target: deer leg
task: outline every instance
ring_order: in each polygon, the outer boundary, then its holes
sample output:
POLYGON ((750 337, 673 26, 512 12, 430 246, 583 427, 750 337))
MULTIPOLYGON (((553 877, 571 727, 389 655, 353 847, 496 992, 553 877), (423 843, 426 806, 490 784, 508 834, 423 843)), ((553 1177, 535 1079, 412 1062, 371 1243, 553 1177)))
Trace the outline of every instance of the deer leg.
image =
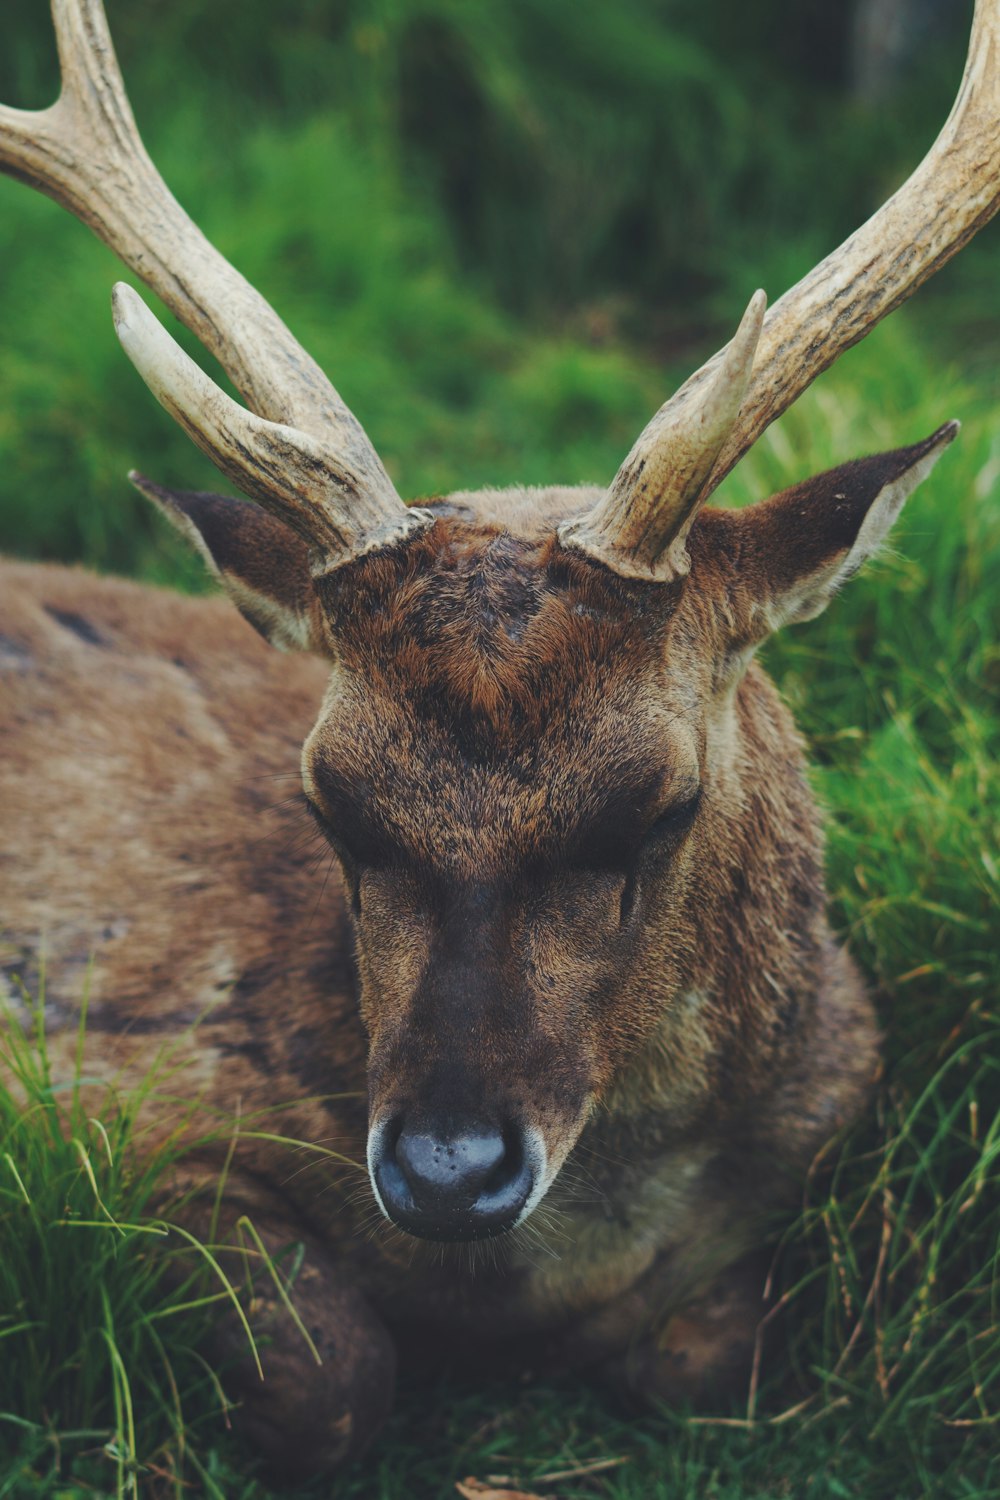
MULTIPOLYGON (((246 1325, 228 1300, 208 1341, 207 1353, 233 1409, 233 1427, 258 1451, 271 1478, 290 1484, 328 1473, 362 1454, 389 1414, 394 1394, 396 1359, 394 1343, 378 1315, 345 1276, 330 1253, 280 1212, 261 1208, 259 1191, 246 1204, 227 1196, 212 1236, 213 1252, 238 1296, 246 1325), (278 1279, 294 1309, 294 1317, 275 1280, 278 1279)), ((194 1227, 204 1237, 209 1211, 199 1207, 194 1227)))
POLYGON ((601 1382, 629 1405, 712 1403, 743 1393, 747 1388, 759 1325, 766 1310, 762 1295, 767 1265, 757 1255, 725 1270, 704 1290, 663 1319, 651 1333, 634 1341, 628 1350, 603 1364, 599 1372, 601 1382))

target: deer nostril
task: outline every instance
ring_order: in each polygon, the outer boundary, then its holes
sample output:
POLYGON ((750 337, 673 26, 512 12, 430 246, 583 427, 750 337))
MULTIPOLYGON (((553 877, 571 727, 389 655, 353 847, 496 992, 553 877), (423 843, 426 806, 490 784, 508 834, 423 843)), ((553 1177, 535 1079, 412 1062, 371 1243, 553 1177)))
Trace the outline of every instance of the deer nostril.
POLYGON ((502 1130, 477 1122, 439 1126, 422 1123, 419 1128, 400 1120, 381 1134, 371 1163, 375 1185, 386 1213, 401 1227, 421 1237, 445 1240, 467 1240, 502 1232, 513 1225, 531 1192, 534 1178, 517 1128, 502 1130))
POLYGON ((466 1198, 471 1205, 494 1172, 503 1164, 506 1149, 500 1132, 470 1131, 443 1141, 424 1131, 408 1131, 404 1128, 396 1141, 395 1156, 416 1200, 432 1200, 446 1195, 466 1198))

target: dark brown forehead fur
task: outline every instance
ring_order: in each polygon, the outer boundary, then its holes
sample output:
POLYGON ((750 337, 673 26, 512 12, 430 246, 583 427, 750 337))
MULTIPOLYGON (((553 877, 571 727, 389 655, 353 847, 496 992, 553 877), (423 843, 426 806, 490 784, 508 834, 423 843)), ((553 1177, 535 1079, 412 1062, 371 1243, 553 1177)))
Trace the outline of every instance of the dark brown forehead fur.
POLYGON ((391 692, 396 690, 452 725, 479 719, 489 735, 512 739, 538 733, 560 699, 625 675, 633 679, 663 654, 664 633, 679 600, 676 587, 635 584, 561 548, 551 528, 545 536, 514 536, 502 526, 444 513, 430 530, 404 548, 378 554, 337 571, 317 584, 335 659, 391 692))

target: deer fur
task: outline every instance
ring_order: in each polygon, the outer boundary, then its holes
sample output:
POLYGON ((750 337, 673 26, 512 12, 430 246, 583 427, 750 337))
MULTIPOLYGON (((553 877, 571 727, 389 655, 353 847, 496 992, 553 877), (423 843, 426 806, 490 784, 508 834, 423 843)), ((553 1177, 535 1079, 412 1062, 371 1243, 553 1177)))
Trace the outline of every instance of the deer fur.
POLYGON ((224 473, 258 503, 135 482, 197 548, 230 600, 195 601, 78 571, 6 563, 0 574, 0 969, 15 1018, 41 992, 54 1067, 73 1077, 81 1003, 88 997, 86 1087, 134 1088, 155 1065, 171 1086, 143 1092, 142 1140, 167 1138, 190 1107, 228 1125, 190 1151, 173 1185, 192 1224, 234 1254, 244 1218, 292 1275, 298 1325, 257 1261, 246 1309, 266 1341, 265 1380, 258 1379, 237 1320, 221 1313, 214 1348, 249 1436, 285 1478, 331 1471, 369 1443, 390 1409, 397 1360, 584 1371, 643 1401, 715 1396, 746 1376, 763 1305, 759 1245, 787 1217, 808 1164, 863 1107, 877 1067, 875 1023, 863 983, 825 916, 821 825, 796 728, 754 654, 773 629, 817 615, 880 544, 906 499, 958 432, 953 422, 916 445, 849 463, 738 513, 704 507, 719 480, 812 379, 964 244, 1000 205, 1000 25, 995 4, 978 0, 963 87, 936 145, 898 194, 770 310, 756 293, 734 338, 655 414, 608 488, 465 492, 407 509, 356 418, 265 302, 203 238, 159 178, 137 134, 99 0, 52 0, 64 89, 48 111, 0 110, 0 168, 47 192, 87 222, 221 360, 247 404, 236 403, 189 359, 128 287, 115 289, 115 327, 150 390, 224 473))
MULTIPOLYGON (((364 1445, 388 1408, 396 1351, 424 1359, 428 1348, 538 1368, 586 1368, 646 1397, 714 1394, 746 1370, 763 1289, 746 1258, 789 1204, 812 1157, 862 1106, 876 1069, 875 1028, 865 989, 824 915, 821 827, 791 716, 751 654, 776 618, 814 611, 855 563, 858 539, 943 445, 941 435, 915 448, 846 466, 746 512, 703 511, 690 532, 691 573, 669 585, 636 584, 557 544, 554 529, 583 499, 579 490, 489 492, 433 502, 431 531, 312 583, 304 545, 251 505, 217 496, 156 494, 198 534, 239 604, 267 615, 278 639, 308 639, 310 654, 278 655, 223 600, 195 600, 74 570, 6 564, 0 594, 4 959, 11 1001, 45 969, 46 1020, 57 1060, 71 1069, 81 994, 89 988, 87 1074, 127 1087, 165 1046, 187 1096, 340 1152, 357 1166, 298 1159, 279 1145, 241 1142, 226 1196, 229 1219, 248 1211, 273 1246, 306 1242, 310 1277, 301 1288, 317 1345, 358 1349, 345 1390, 343 1356, 318 1375, 298 1331, 281 1320, 271 1379, 246 1378, 255 1435, 283 1473, 329 1468, 364 1445), (536 1213, 484 1255, 376 1232, 363 1170, 368 1123, 403 1099, 448 1089, 517 1107, 544 1133, 554 1179, 536 1213), (391 840, 396 865, 389 874, 358 874, 333 868, 296 792, 301 743, 307 791, 345 837, 391 840), (652 852, 628 853, 654 807, 685 801, 700 782, 697 809, 652 852), (623 884, 635 856, 637 887, 622 921, 623 884)), ((188 1172, 212 1194, 226 1140, 188 1172)))

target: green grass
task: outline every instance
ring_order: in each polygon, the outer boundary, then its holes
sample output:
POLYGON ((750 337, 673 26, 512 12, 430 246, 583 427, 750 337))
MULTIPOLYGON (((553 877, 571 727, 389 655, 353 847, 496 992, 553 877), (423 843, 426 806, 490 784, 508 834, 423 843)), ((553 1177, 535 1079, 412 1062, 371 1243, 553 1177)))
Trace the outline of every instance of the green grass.
MULTIPOLYGON (((191 174, 218 188, 242 159, 246 125, 295 130, 310 118, 337 116, 358 143, 376 203, 362 206, 359 223, 370 230, 369 249, 381 250, 379 199, 390 173, 400 174, 422 206, 435 205, 458 261, 492 299, 539 322, 609 298, 629 328, 696 338, 706 301, 728 319, 749 275, 783 286, 857 225, 929 144, 956 91, 973 0, 955 0, 942 30, 915 56, 894 94, 867 108, 849 92, 851 7, 777 0, 669 0, 628 0, 582 13, 573 0, 509 0, 500 8, 470 0, 286 0, 279 15, 258 0, 179 0, 156 7, 154 24, 145 0, 108 0, 112 27, 130 89, 157 160, 176 161, 182 141, 172 122, 194 107, 202 124, 192 142, 191 174)), ((55 93, 56 71, 46 7, 37 0, 6 0, 0 66, 0 98, 25 106, 46 104, 55 93)), ((341 209, 334 168, 297 208, 335 228, 341 209)), ((299 232, 300 265, 309 265, 308 227, 299 232)))
MULTIPOLYGON (((752 14, 735 0, 674 0, 668 11, 649 0, 590 10, 586 27, 568 0, 517 0, 499 9, 463 0, 290 0, 280 15, 246 0, 183 0, 156 8, 155 38, 140 0, 116 0, 110 16, 142 130, 170 185, 206 231, 271 300, 327 370, 366 426, 406 498, 466 485, 609 479, 633 437, 669 388, 727 337, 757 284, 777 296, 871 211, 929 144, 955 90, 964 39, 961 16, 903 89, 877 111, 862 109, 842 88, 845 23, 829 20, 830 46, 811 51, 791 0, 760 0, 752 14)), ((209 470, 151 400, 115 343, 107 302, 117 263, 57 208, 17 184, 0 179, 0 328, 0 548, 197 585, 201 572, 163 533, 123 476, 137 464, 165 483, 204 482, 209 470)), ((994 348, 1000 320, 995 264, 1000 230, 988 230, 924 296, 928 340, 953 323, 964 345, 994 348)), ((49 23, 41 0, 10 0, 4 11, 0 98, 27 106, 47 103, 56 88, 49 23)))
POLYGON ((190 1196, 175 1171, 189 1155, 212 1145, 230 1161, 239 1139, 255 1134, 255 1120, 226 1118, 207 1101, 177 1094, 176 1046, 159 1049, 138 1086, 125 1093, 113 1080, 89 1071, 86 994, 82 997, 73 1068, 68 1078, 53 1064, 46 1034, 44 984, 36 998, 3 1005, 0 1037, 0 1497, 65 1495, 68 1475, 80 1481, 83 1493, 125 1498, 146 1492, 179 1497, 194 1488, 214 1500, 225 1500, 227 1491, 212 1477, 217 1464, 212 1448, 231 1428, 228 1371, 207 1357, 210 1330, 221 1315, 239 1320, 248 1356, 264 1379, 266 1345, 257 1346, 244 1309, 256 1273, 272 1280, 310 1350, 312 1344, 293 1309, 294 1257, 281 1266, 267 1254, 250 1218, 241 1216, 230 1239, 216 1243, 216 1224, 226 1189, 227 1170, 219 1174, 205 1238, 192 1231, 187 1212, 190 1196), (153 1130, 153 1119, 166 1111, 173 1115, 169 1131, 153 1130))
POLYGON ((5 1016, 0 1063, 0 1240, 0 1436, 20 1449, 9 1472, 0 1479, 0 1494, 45 1492, 45 1475, 79 1463, 117 1495, 132 1494, 139 1462, 176 1464, 194 1409, 223 1406, 221 1386, 189 1341, 215 1300, 210 1290, 193 1286, 211 1252, 169 1222, 155 1202, 189 1132, 190 1110, 180 1110, 175 1136, 166 1144, 145 1152, 137 1115, 164 1068, 151 1067, 146 1085, 126 1099, 88 1079, 83 1063, 84 1023, 82 1019, 73 1078, 54 1076, 46 1043, 42 992, 26 1032, 12 1008, 5 1016), (172 1337, 171 1320, 179 1306, 190 1306, 180 1338, 172 1337))

